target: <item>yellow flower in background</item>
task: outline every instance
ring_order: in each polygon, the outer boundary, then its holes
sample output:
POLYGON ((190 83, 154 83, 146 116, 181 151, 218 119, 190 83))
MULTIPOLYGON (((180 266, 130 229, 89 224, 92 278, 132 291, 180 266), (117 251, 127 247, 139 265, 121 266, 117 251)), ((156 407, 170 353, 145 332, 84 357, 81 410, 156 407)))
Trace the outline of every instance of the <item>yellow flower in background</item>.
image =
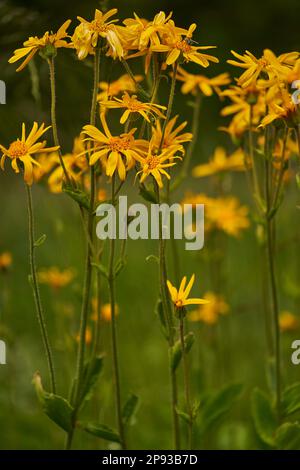
POLYGON ((204 177, 223 172, 228 171, 244 171, 245 169, 244 159, 245 159, 243 150, 239 148, 230 155, 228 155, 223 147, 217 147, 210 162, 206 164, 202 164, 198 165, 193 169, 192 174, 195 177, 204 177))
MULTIPOLYGON (((100 313, 101 319, 105 321, 106 322, 110 322, 111 320, 111 305, 108 303, 101 305, 100 313)), ((97 321, 98 317, 98 303, 97 298, 93 298, 92 301, 92 306, 93 312, 91 317, 93 321, 97 321)), ((120 312, 119 310, 119 306, 115 304, 115 314, 118 316, 120 312)))
POLYGON ((283 54, 277 57, 271 50, 265 49, 262 56, 260 58, 256 58, 251 52, 247 51, 242 55, 232 51, 231 52, 240 62, 233 60, 226 60, 230 64, 245 69, 245 71, 239 78, 237 84, 243 87, 247 87, 256 83, 256 81, 260 78, 261 72, 266 74, 271 81, 275 76, 279 78, 282 75, 286 74, 299 56, 299 52, 294 52, 283 54))
POLYGON ((39 163, 31 157, 33 155, 46 152, 49 153, 56 151, 59 147, 46 148, 46 141, 37 142, 51 126, 45 127, 44 123, 39 127, 35 121, 28 136, 26 138, 26 130, 24 122, 22 125, 22 134, 21 139, 18 139, 10 144, 8 148, 6 148, 2 145, 0 145, 0 150, 2 151, 1 164, 1 169, 4 170, 5 161, 7 157, 11 159, 11 166, 16 173, 20 173, 19 164, 23 170, 24 168, 24 180, 30 186, 33 182, 33 165, 39 166, 39 163))
POLYGON ((249 212, 249 207, 241 205, 236 197, 228 196, 228 197, 212 199, 210 203, 205 207, 207 220, 207 229, 210 230, 215 229, 223 231, 228 235, 236 237, 240 236, 242 230, 249 228, 250 224, 248 216, 249 212))
POLYGON ((229 310, 229 305, 225 301, 223 297, 212 292, 209 291, 204 294, 204 299, 210 302, 204 305, 200 305, 197 310, 191 311, 188 315, 188 320, 195 322, 201 321, 202 322, 209 325, 215 325, 217 322, 220 316, 228 314, 229 310))
MULTIPOLYGON (((134 165, 136 159, 140 158, 140 154, 142 153, 141 147, 144 141, 134 138, 134 133, 137 129, 131 129, 128 133, 124 133, 118 136, 112 136, 107 124, 104 113, 102 113, 100 117, 104 133, 102 132, 94 126, 88 125, 84 126, 83 133, 88 136, 85 140, 95 143, 95 147, 92 152, 90 159, 90 165, 94 165, 99 159, 105 165, 107 176, 112 176, 117 171, 120 179, 125 181, 126 175, 126 171, 130 170, 134 165)), ((90 152, 88 150, 83 153, 90 152)))
POLYGON ((297 316, 292 313, 288 311, 283 311, 280 313, 279 322, 280 330, 283 332, 295 331, 295 330, 299 329, 300 324, 299 319, 297 316))
POLYGON ((155 118, 156 117, 164 118, 164 116, 160 110, 166 110, 166 107, 152 103, 145 103, 138 100, 136 95, 129 95, 126 91, 120 99, 115 97, 113 100, 109 100, 101 101, 100 105, 108 109, 125 109, 125 110, 121 117, 120 122, 122 124, 124 124, 130 116, 132 114, 139 114, 148 122, 150 122, 149 115, 155 118))
MULTIPOLYGON (((176 150, 185 153, 184 148, 182 144, 186 142, 191 141, 193 137, 192 133, 187 132, 181 133, 188 123, 186 121, 175 127, 178 118, 178 114, 171 119, 166 126, 164 134, 164 138, 162 144, 162 149, 168 149, 176 147, 176 150)), ((160 121, 157 119, 155 125, 152 129, 152 139, 153 145, 155 149, 159 149, 161 144, 162 136, 162 127, 160 121)))
POLYGON ((214 48, 217 46, 198 46, 192 45, 193 43, 192 37, 193 33, 196 28, 196 24, 191 24, 185 37, 177 34, 176 30, 172 30, 170 26, 170 35, 166 37, 166 44, 155 45, 150 48, 152 52, 156 52, 167 53, 166 61, 166 65, 173 65, 180 57, 187 62, 192 61, 205 68, 209 66, 209 62, 213 62, 217 63, 220 61, 215 57, 198 51, 214 48))
POLYGON ((7 271, 7 269, 11 266, 12 262, 12 256, 10 252, 2 252, 4 253, 0 253, 0 271, 7 271))
MULTIPOLYGON (((85 337, 85 341, 86 345, 90 345, 92 341, 93 336, 92 331, 90 327, 88 327, 86 328, 85 337)), ((77 343, 80 341, 80 337, 79 333, 76 337, 76 341, 77 343)))
POLYGON ((70 47, 70 43, 68 43, 65 39, 69 37, 67 31, 68 28, 72 20, 67 20, 59 29, 56 33, 52 33, 46 32, 42 38, 35 37, 31 37, 23 43, 23 47, 18 49, 14 51, 14 55, 9 59, 9 63, 14 63, 26 57, 25 59, 16 71, 18 72, 25 68, 25 67, 35 55, 39 51, 45 52, 45 57, 48 54, 53 56, 56 49, 64 47, 70 47))
POLYGON ((116 80, 111 82, 107 82, 103 81, 99 83, 99 87, 100 91, 96 99, 99 101, 107 100, 109 98, 118 96, 121 92, 136 92, 136 84, 142 81, 144 77, 141 75, 134 75, 134 80, 127 74, 121 76, 116 80))
POLYGON ((135 158, 140 164, 141 170, 137 172, 137 176, 141 175, 140 179, 140 183, 143 183, 147 177, 152 176, 158 184, 159 188, 163 188, 162 176, 164 176, 168 179, 170 179, 170 175, 164 169, 175 165, 175 162, 170 162, 170 159, 179 158, 174 155, 177 149, 173 147, 162 151, 161 153, 157 154, 154 148, 153 144, 153 140, 150 141, 148 152, 146 156, 141 156, 137 155, 135 158))
POLYGON ((78 58, 81 60, 87 57, 88 54, 93 54, 95 49, 99 43, 100 38, 106 39, 109 49, 109 53, 114 59, 118 58, 122 58, 124 53, 118 33, 114 23, 119 20, 115 20, 106 21, 116 14, 118 10, 115 8, 103 13, 97 9, 95 11, 94 19, 90 22, 81 17, 76 18, 81 22, 76 28, 72 37, 72 43, 77 52, 78 58))
POLYGON ((176 308, 179 309, 189 305, 201 304, 205 304, 210 301, 204 299, 198 298, 188 298, 194 283, 195 279, 195 275, 193 274, 190 280, 186 286, 187 278, 185 275, 180 284, 179 289, 173 286, 169 280, 167 280, 167 286, 173 303, 176 308))
POLYGON ((210 78, 203 75, 189 73, 181 67, 178 67, 176 78, 183 83, 181 90, 182 93, 185 94, 191 93, 195 95, 199 91, 206 96, 211 96, 214 92, 220 95, 221 91, 221 86, 228 85, 231 81, 228 73, 223 73, 215 77, 210 78))
POLYGON ((33 169, 33 178, 35 183, 38 183, 40 181, 52 171, 58 164, 60 165, 58 153, 57 152, 53 152, 51 153, 41 153, 36 159, 36 160, 39 164, 39 166, 34 166, 33 169))
POLYGON ((75 276, 74 270, 70 269, 60 270, 59 268, 54 266, 47 269, 40 270, 38 274, 38 279, 40 283, 46 284, 50 286, 55 289, 58 289, 64 287, 70 283, 74 278, 75 276))
POLYGON ((97 197, 97 201, 102 202, 106 201, 108 198, 107 191, 105 189, 101 188, 98 190, 97 197))

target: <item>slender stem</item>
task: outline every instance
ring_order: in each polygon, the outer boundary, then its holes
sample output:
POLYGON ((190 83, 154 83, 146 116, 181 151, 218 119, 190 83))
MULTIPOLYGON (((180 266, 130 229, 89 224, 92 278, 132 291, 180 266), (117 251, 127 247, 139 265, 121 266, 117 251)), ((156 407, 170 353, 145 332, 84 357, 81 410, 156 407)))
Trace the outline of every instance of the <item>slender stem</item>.
POLYGON ((253 120, 253 107, 254 106, 250 105, 249 127, 249 131, 248 135, 249 139, 249 152, 251 161, 252 169, 252 174, 254 189, 257 198, 260 200, 260 190, 257 172, 255 159, 254 156, 254 151, 253 132, 252 128, 253 120))
MULTIPOLYGON (((167 273, 165 255, 165 244, 162 235, 162 217, 160 213, 159 220, 159 280, 162 303, 164 315, 168 326, 168 338, 169 348, 172 348, 174 344, 174 325, 172 312, 167 291, 167 273)), ((180 449, 180 435, 179 420, 177 412, 177 403, 178 399, 177 388, 177 381, 176 372, 172 370, 170 363, 169 367, 171 390, 171 409, 173 421, 173 437, 175 450, 180 449)), ((154 187, 158 204, 160 203, 160 191, 155 179, 154 181, 154 187)))
POLYGON ((158 153, 160 153, 162 149, 167 125, 170 119, 172 111, 175 93, 176 81, 177 72, 178 64, 179 63, 175 62, 173 70, 171 85, 168 103, 167 111, 162 130, 162 134, 158 153))
POLYGON ((188 440, 189 444, 189 449, 192 449, 193 427, 193 416, 191 404, 190 394, 189 371, 188 364, 188 360, 186 352, 184 336, 184 320, 182 312, 180 315, 180 339, 183 362, 184 383, 186 406, 189 417, 189 436, 188 440))
POLYGON ((37 277, 37 273, 35 259, 35 243, 34 222, 34 218, 32 198, 31 187, 26 184, 27 199, 28 207, 29 240, 29 254, 31 274, 31 280, 35 303, 40 328, 45 350, 49 371, 50 378, 51 388, 52 393, 56 393, 56 385, 54 365, 52 352, 48 336, 47 330, 41 299, 37 277))
POLYGON ((51 100, 51 116, 52 128, 54 144, 59 147, 58 152, 59 160, 65 176, 68 185, 71 185, 71 181, 66 168, 64 162, 62 155, 61 148, 58 135, 56 115, 56 91, 55 70, 55 66, 54 57, 50 58, 52 59, 48 59, 48 62, 50 74, 51 100))
POLYGON ((273 323, 275 339, 275 359, 276 363, 275 367, 276 375, 276 408, 278 421, 280 421, 281 413, 281 370, 280 337, 279 314, 279 309, 277 287, 275 268, 275 252, 272 237, 272 221, 269 215, 271 207, 269 172, 269 164, 268 155, 265 155, 265 185, 266 207, 266 237, 267 259, 269 275, 273 319, 273 323))
MULTIPOLYGON (((124 427, 122 418, 121 399, 120 379, 119 372, 118 345, 117 340, 116 317, 115 287, 115 247, 115 239, 112 237, 110 241, 110 248, 108 280, 110 296, 111 314, 111 338, 112 344, 113 364, 113 368, 115 391, 115 399, 118 427, 122 449, 126 449, 124 427)), ((113 206, 115 203, 115 176, 113 174, 111 188, 111 199, 113 206)))
MULTIPOLYGON (((95 173, 94 166, 91 166, 90 171, 90 206, 87 221, 87 232, 88 234, 87 241, 85 267, 82 300, 81 317, 80 321, 79 342, 78 348, 75 381, 75 390, 73 398, 74 402, 73 427, 67 438, 66 445, 66 450, 71 448, 77 414, 80 406, 80 401, 81 385, 84 365, 85 353, 85 342, 86 332, 90 302, 90 297, 92 278, 92 262, 93 252, 91 245, 93 246, 94 234, 94 217, 95 195, 95 173)), ((94 73, 93 90, 90 119, 90 124, 95 125, 96 121, 97 99, 97 93, 99 80, 100 66, 100 48, 95 48, 94 65, 94 73)))
POLYGON ((149 95, 148 94, 141 85, 137 82, 133 73, 128 63, 125 59, 121 59, 123 60, 121 61, 127 73, 133 81, 137 91, 143 98, 148 99, 149 99, 149 95))

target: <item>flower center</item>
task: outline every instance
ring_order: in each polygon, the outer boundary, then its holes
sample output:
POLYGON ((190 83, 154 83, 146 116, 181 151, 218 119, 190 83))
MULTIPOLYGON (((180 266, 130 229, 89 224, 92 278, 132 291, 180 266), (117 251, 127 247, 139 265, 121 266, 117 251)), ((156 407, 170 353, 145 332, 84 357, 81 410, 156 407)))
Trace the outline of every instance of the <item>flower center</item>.
POLYGON ((183 305, 183 303, 181 299, 177 299, 179 300, 176 300, 175 304, 177 308, 181 308, 183 305))
POLYGON ((113 137, 109 140, 109 144, 108 144, 111 150, 114 151, 121 152, 130 148, 131 142, 131 140, 129 136, 126 136, 122 137, 113 137))
POLYGON ((19 140, 16 141, 10 144, 8 151, 10 157, 13 158, 18 158, 23 156, 26 155, 28 149, 25 143, 19 140))
POLYGON ((91 31, 93 31, 99 33, 106 33, 108 29, 108 25, 104 24, 106 23, 101 22, 98 20, 94 20, 90 23, 90 27, 91 31))
POLYGON ((159 164, 160 162, 159 158, 154 156, 148 156, 146 160, 146 164, 148 169, 151 170, 155 169, 159 164))
POLYGON ((181 41, 176 42, 175 47, 181 51, 185 53, 191 52, 192 48, 185 40, 181 40, 181 41))
POLYGON ((143 109, 143 103, 139 102, 135 97, 126 97, 124 98, 123 99, 124 105, 130 110, 134 112, 136 112, 142 109, 143 109))

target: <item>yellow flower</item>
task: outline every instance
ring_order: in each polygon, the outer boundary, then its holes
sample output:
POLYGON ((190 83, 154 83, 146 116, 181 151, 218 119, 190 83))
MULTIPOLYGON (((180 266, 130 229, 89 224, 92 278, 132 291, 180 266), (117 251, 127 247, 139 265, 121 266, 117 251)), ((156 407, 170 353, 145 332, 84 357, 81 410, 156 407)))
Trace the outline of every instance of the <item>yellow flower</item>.
POLYGON ((281 311, 279 320, 280 330, 283 332, 293 331, 298 329, 300 324, 299 321, 298 317, 295 316, 295 315, 288 311, 281 311))
POLYGON ((223 297, 209 291, 204 294, 204 299, 210 302, 200 306, 195 310, 188 314, 188 320, 195 322, 201 321, 206 324, 211 325, 216 324, 220 315, 226 315, 229 311, 229 305, 225 302, 223 297))
POLYGON ((90 165, 94 165, 99 160, 101 160, 105 167, 107 176, 112 176, 117 170, 120 179, 125 181, 126 175, 126 171, 130 170, 134 165, 136 160, 142 152, 141 147, 143 140, 135 139, 133 134, 137 129, 131 129, 128 133, 124 133, 118 136, 112 136, 105 119, 103 112, 100 116, 104 133, 102 132, 94 126, 88 125, 84 126, 83 133, 88 136, 87 140, 94 143, 95 147, 90 158, 90 165))
POLYGON ((12 262, 12 258, 11 253, 7 252, 4 252, 0 254, 0 271, 5 271, 11 266, 12 262))
POLYGON ((110 109, 116 109, 120 108, 125 110, 121 117, 120 122, 122 125, 126 122, 132 112, 133 114, 137 113, 139 114, 148 122, 150 122, 149 115, 153 117, 159 116, 160 118, 164 118, 164 116, 160 110, 160 109, 165 110, 167 107, 151 103, 145 103, 138 100, 136 95, 129 95, 126 91, 121 98, 123 99, 115 98, 113 100, 101 101, 100 104, 102 107, 110 109))
POLYGON ((136 92, 136 87, 135 83, 140 83, 143 79, 143 75, 135 75, 134 78, 135 82, 128 74, 124 74, 114 81, 109 83, 103 81, 99 83, 99 87, 101 91, 98 93, 97 100, 100 101, 106 100, 110 97, 118 96, 122 92, 136 92))
POLYGON ((205 207, 207 220, 207 229, 217 229, 223 231, 228 235, 238 237, 242 230, 246 229, 251 225, 248 216, 249 210, 247 206, 241 206, 237 198, 230 196, 227 197, 212 199, 210 203, 205 207))
POLYGON ((46 57, 47 55, 51 56, 55 55, 56 49, 64 47, 70 47, 70 45, 65 39, 69 37, 67 33, 67 30, 72 20, 67 20, 59 29, 56 33, 52 34, 53 33, 46 32, 42 38, 35 37, 31 37, 26 41, 22 45, 25 46, 14 51, 14 55, 9 59, 9 63, 14 63, 25 57, 26 58, 16 71, 18 72, 22 70, 30 61, 38 51, 44 52, 46 57))
POLYGON ((40 165, 37 161, 32 158, 32 155, 46 152, 49 153, 58 150, 59 147, 46 148, 46 141, 37 142, 42 136, 51 126, 47 127, 43 124, 39 127, 35 121, 32 128, 27 138, 26 135, 25 123, 22 124, 22 137, 11 143, 8 149, 1 145, 0 148, 3 154, 1 158, 1 167, 4 171, 4 164, 7 157, 11 158, 11 166, 16 173, 19 173, 19 166, 20 162, 24 170, 24 180, 30 186, 33 182, 33 165, 40 165))
POLYGON ((272 102, 269 105, 269 109, 267 115, 263 118, 259 127, 264 127, 282 118, 289 127, 295 128, 299 125, 300 121, 300 115, 298 106, 294 103, 290 95, 286 89, 281 89, 281 98, 282 98, 280 103, 272 102))
POLYGON ((208 300, 197 298, 188 298, 189 295, 194 283, 195 279, 195 275, 193 274, 188 284, 186 285, 187 278, 184 276, 181 282, 178 290, 173 286, 169 280, 167 280, 167 284, 171 299, 174 305, 178 310, 184 307, 189 305, 200 304, 205 304, 209 302, 208 300))
MULTIPOLYGON (((89 327, 86 328, 85 337, 85 341, 86 345, 90 345, 92 341, 92 337, 93 337, 91 328, 89 327)), ((76 342, 78 342, 80 341, 80 337, 79 333, 76 337, 76 342)))
POLYGON ((196 24, 192 24, 189 28, 186 36, 178 35, 177 32, 170 29, 170 34, 166 38, 166 44, 162 44, 151 46, 150 51, 156 52, 167 53, 166 61, 166 65, 171 65, 175 63, 180 57, 187 62, 191 61, 196 63, 204 67, 208 67, 210 61, 213 62, 218 63, 219 61, 216 57, 206 54, 201 53, 198 51, 208 49, 214 48, 217 46, 194 46, 191 38, 193 33, 196 28, 196 24))
POLYGON ((137 176, 141 174, 140 183, 143 183, 147 177, 152 176, 158 184, 159 188, 163 188, 162 175, 163 175, 170 179, 170 175, 164 169, 173 166, 177 163, 171 162, 170 164, 169 160, 173 158, 180 158, 173 155, 178 149, 171 148, 164 150, 159 154, 156 153, 153 147, 153 140, 151 140, 148 151, 147 155, 143 157, 136 155, 136 160, 141 164, 141 170, 137 172, 137 176))
POLYGON ((36 159, 39 164, 39 166, 34 166, 33 169, 33 179, 35 183, 36 183, 42 180, 44 176, 48 175, 57 165, 60 165, 59 157, 57 152, 53 152, 51 153, 41 153, 36 159))
POLYGON ((243 87, 247 87, 256 83, 262 73, 266 73, 271 81, 275 76, 279 77, 282 74, 286 74, 290 67, 299 56, 299 53, 294 52, 283 54, 277 57, 275 55, 271 50, 265 49, 261 58, 256 58, 251 52, 247 51, 242 55, 232 51, 231 52, 240 62, 233 60, 228 60, 227 62, 232 65, 245 69, 245 71, 239 78, 237 84, 243 87))
MULTIPOLYGON (((100 314, 102 319, 106 322, 110 322, 111 320, 111 304, 107 303, 101 306, 100 314)), ((97 298, 93 298, 92 301, 92 309, 93 307, 92 319, 93 321, 97 321, 98 315, 97 316, 98 308, 98 303, 97 298)), ((119 306, 115 304, 115 314, 119 316, 119 306)))
POLYGON ((103 13, 97 9, 95 11, 94 19, 90 22, 81 17, 77 17, 80 23, 75 30, 72 38, 72 42, 77 52, 78 58, 81 60, 87 57, 88 54, 92 54, 97 46, 100 38, 105 38, 109 47, 109 54, 114 58, 122 58, 124 53, 116 27, 114 23, 119 20, 113 20, 107 21, 110 17, 115 15, 119 11, 115 8, 103 13))
POLYGON ((228 73, 223 73, 215 77, 211 78, 207 77, 203 75, 187 73, 182 67, 178 67, 176 79, 183 82, 183 84, 180 91, 184 94, 190 93, 195 94, 199 91, 206 96, 211 96, 215 92, 219 95, 221 91, 219 87, 230 84, 231 80, 228 73))
POLYGON ((228 171, 245 171, 244 158, 244 152, 240 148, 228 156, 224 148, 222 147, 217 147, 210 162, 206 164, 202 164, 198 165, 193 169, 192 174, 195 177, 203 177, 210 176, 217 173, 228 171))
POLYGON ((55 267, 51 267, 47 269, 41 270, 38 274, 38 279, 40 283, 46 284, 50 286, 55 289, 58 289, 64 287, 70 283, 73 279, 75 275, 73 270, 71 269, 60 270, 59 268, 55 267))
MULTIPOLYGON (((193 137, 193 133, 180 133, 186 127, 187 123, 186 121, 181 124, 175 128, 176 123, 179 115, 177 115, 171 119, 166 126, 162 145, 162 149, 168 149, 176 147, 176 151, 179 151, 184 154, 184 148, 182 144, 186 142, 191 141, 193 137)), ((155 149, 159 149, 161 143, 162 137, 162 129, 160 121, 156 120, 155 127, 152 128, 153 145, 155 149)))
POLYGON ((244 88, 237 86, 231 86, 226 90, 221 92, 221 97, 228 97, 232 103, 224 107, 221 112, 221 116, 228 116, 234 114, 236 119, 235 124, 239 127, 249 128, 250 122, 250 113, 252 118, 251 121, 252 125, 258 125, 261 119, 266 114, 266 108, 267 98, 265 89, 252 85, 244 88))

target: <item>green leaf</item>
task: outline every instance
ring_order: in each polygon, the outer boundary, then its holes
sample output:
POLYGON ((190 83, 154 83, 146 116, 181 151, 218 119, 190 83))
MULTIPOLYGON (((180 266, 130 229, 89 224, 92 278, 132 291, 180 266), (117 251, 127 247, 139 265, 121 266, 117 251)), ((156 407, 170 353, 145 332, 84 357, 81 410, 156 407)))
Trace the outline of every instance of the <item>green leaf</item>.
POLYGON ((43 234, 42 236, 38 238, 39 239, 34 242, 34 247, 38 247, 42 245, 45 241, 47 237, 46 234, 43 234))
POLYGON ((114 430, 106 426, 107 425, 88 423, 84 424, 82 423, 78 423, 78 427, 82 429, 88 433, 93 435, 99 438, 112 442, 120 443, 120 437, 118 433, 114 430))
POLYGON ((139 193, 142 198, 147 201, 153 203, 157 204, 157 199, 154 192, 146 188, 146 186, 142 185, 140 185, 139 188, 139 193))
POLYGON ((99 356, 93 358, 85 364, 83 372, 83 382, 82 389, 80 397, 80 404, 85 400, 89 400, 92 394, 94 386, 95 386, 103 367, 103 356, 99 356))
POLYGON ((125 424, 129 423, 131 419, 134 415, 137 409, 139 402, 139 398, 135 394, 131 394, 125 403, 125 404, 122 411, 122 419, 124 424, 125 424))
POLYGON ((300 450, 300 425, 296 423, 285 423, 279 427, 276 432, 276 437, 275 437, 277 449, 284 450, 300 450))
POLYGON ((159 318, 163 334, 167 340, 169 337, 168 330, 166 322, 166 320, 163 309, 163 304, 161 299, 158 299, 155 310, 155 313, 158 317, 159 318))
POLYGON ((271 447, 275 447, 275 431, 277 426, 275 414, 271 404, 270 400, 267 395, 257 388, 253 391, 252 398, 252 413, 256 431, 261 440, 266 444, 271 447))
POLYGON ((118 276, 126 265, 127 259, 125 258, 123 258, 118 260, 115 266, 115 276, 118 276))
POLYGON ((217 392, 209 396, 200 404, 202 432, 206 431, 224 417, 225 414, 228 413, 239 398, 241 394, 243 387, 241 384, 234 383, 225 386, 217 392))
POLYGON ((88 211, 90 208, 90 202, 88 197, 86 193, 83 191, 79 189, 73 188, 70 187, 65 185, 64 187, 63 185, 63 191, 68 195, 81 206, 87 209, 88 211))
POLYGON ((300 410, 300 382, 296 382, 284 390, 282 398, 282 411, 285 416, 288 416, 300 410))
MULTIPOLYGON (((170 364, 172 372, 176 370, 180 363, 182 356, 181 342, 179 340, 169 349, 170 363, 170 364)), ((190 350, 194 342, 194 333, 190 332, 184 337, 185 348, 185 352, 188 353, 190 350)))
POLYGON ((107 280, 108 278, 108 271, 106 267, 102 264, 95 263, 91 263, 91 265, 97 269, 107 280))
POLYGON ((68 401, 62 397, 54 394, 46 392, 43 388, 40 374, 36 373, 34 376, 33 383, 35 387, 38 398, 46 415, 60 427, 68 433, 72 428, 72 416, 74 410, 68 401))
POLYGON ((176 407, 176 412, 177 414, 182 420, 188 424, 190 423, 190 416, 185 412, 177 408, 176 407))

